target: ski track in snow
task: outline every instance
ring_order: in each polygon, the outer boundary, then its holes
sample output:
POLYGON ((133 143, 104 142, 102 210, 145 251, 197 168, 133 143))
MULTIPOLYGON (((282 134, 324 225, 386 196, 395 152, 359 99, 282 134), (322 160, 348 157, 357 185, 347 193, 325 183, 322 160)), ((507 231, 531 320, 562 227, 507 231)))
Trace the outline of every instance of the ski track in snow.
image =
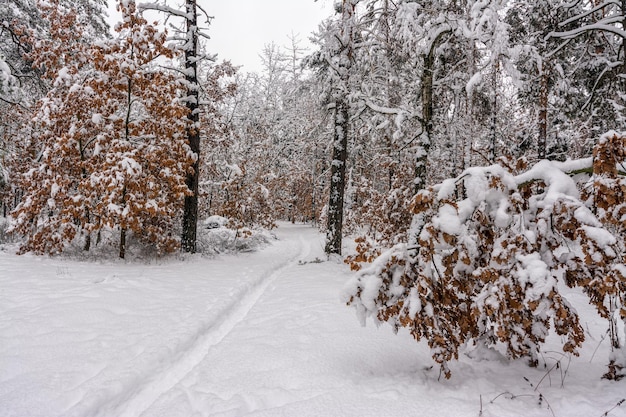
POLYGON ((199 365, 208 354, 210 349, 218 344, 240 323, 245 320, 247 316, 271 283, 277 279, 283 271, 297 264, 297 260, 306 257, 310 251, 310 243, 299 237, 299 252, 280 265, 265 273, 253 283, 232 297, 234 301, 228 305, 207 325, 201 330, 183 347, 175 354, 175 358, 164 366, 155 368, 151 373, 145 376, 144 381, 130 387, 122 394, 109 399, 96 406, 91 414, 100 417, 116 416, 121 417, 135 417, 140 416, 163 395, 173 388, 199 365))
POLYGON ((542 351, 544 367, 529 368, 524 360, 510 361, 476 350, 468 350, 451 364, 454 373, 450 380, 441 380, 427 343, 417 343, 405 328, 394 335, 390 326, 361 328, 352 310, 338 301, 339 292, 351 274, 341 262, 323 261, 323 236, 311 228, 284 224, 279 231, 279 241, 257 253, 211 260, 174 261, 155 264, 98 264, 0 254, 0 417, 276 417, 283 416, 314 417, 447 416, 474 417, 482 412, 485 417, 585 417, 605 414, 616 417, 624 415, 624 383, 601 380, 611 348, 603 338, 607 323, 597 315, 580 291, 568 292, 568 299, 581 315, 589 339, 576 360, 558 353, 563 340, 553 333, 542 351))

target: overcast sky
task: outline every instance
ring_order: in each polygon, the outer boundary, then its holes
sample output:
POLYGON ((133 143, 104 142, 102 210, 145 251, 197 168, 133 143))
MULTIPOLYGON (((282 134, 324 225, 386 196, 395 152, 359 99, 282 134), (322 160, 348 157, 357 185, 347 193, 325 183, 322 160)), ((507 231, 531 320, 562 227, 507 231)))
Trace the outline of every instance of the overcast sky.
MULTIPOLYGON (((311 46, 308 41, 310 33, 317 29, 319 22, 332 14, 332 0, 255 0, 197 0, 201 7, 214 17, 213 22, 209 29, 208 33, 211 39, 206 45, 209 52, 218 53, 219 60, 231 60, 234 65, 243 65, 242 71, 261 71, 261 62, 259 56, 265 44, 273 42, 280 46, 289 46, 289 35, 293 32, 302 42, 303 47, 311 46)), ((173 7, 185 2, 182 0, 167 0, 167 4, 173 7)), ((110 8, 114 11, 116 0, 109 0, 110 8)), ((111 17, 115 12, 109 12, 111 17)))

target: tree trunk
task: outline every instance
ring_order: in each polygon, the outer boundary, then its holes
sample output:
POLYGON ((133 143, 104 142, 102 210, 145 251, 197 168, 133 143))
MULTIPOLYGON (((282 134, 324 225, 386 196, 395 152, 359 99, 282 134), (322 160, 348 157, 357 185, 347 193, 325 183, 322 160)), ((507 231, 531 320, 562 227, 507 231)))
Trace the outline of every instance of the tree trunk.
POLYGON ((188 43, 185 52, 185 70, 187 85, 187 96, 186 105, 189 111, 188 117, 191 122, 187 132, 189 146, 196 156, 192 171, 187 174, 186 184, 192 194, 185 197, 182 230, 182 250, 191 253, 196 253, 197 224, 198 220, 198 209, 200 153, 199 108, 199 94, 197 72, 198 37, 197 32, 197 13, 196 0, 186 0, 187 19, 186 23, 188 43))
POLYGON ((120 242, 119 247, 120 245, 119 252, 119 257, 122 259, 126 258, 125 257, 126 245, 126 241, 127 229, 124 227, 122 227, 120 235, 120 242))
POLYGON ((83 251, 87 252, 90 250, 91 246, 92 239, 91 238, 91 234, 89 233, 87 233, 85 239, 84 248, 83 246, 83 251))
POLYGON ((442 37, 450 31, 448 30, 440 33, 433 41, 428 54, 423 55, 424 65, 423 73, 421 77, 422 95, 422 124, 423 132, 420 138, 418 151, 416 156, 415 175, 415 191, 416 193, 425 188, 427 172, 427 163, 428 155, 430 150, 433 130, 433 88, 435 64, 435 51, 442 37))
POLYGON ((498 81, 499 63, 497 58, 493 65, 492 84, 492 95, 493 93, 492 101, 490 131, 489 160, 492 164, 496 162, 497 148, 497 117, 498 95, 498 81))
MULTIPOLYGON (((126 247, 127 227, 125 219, 121 218, 120 221, 121 233, 120 233, 119 256, 122 260, 125 258, 126 247)), ((121 203, 122 211, 127 205, 127 189, 125 185, 122 192, 122 205, 121 203)))
POLYGON ((547 118, 548 96, 548 84, 549 74, 547 68, 547 64, 543 61, 540 71, 540 85, 539 98, 538 131, 538 159, 545 159, 547 155, 547 118))
POLYGON ((334 119, 334 133, 333 152, 331 168, 330 198, 328 208, 328 222, 326 244, 325 250, 327 254, 341 254, 343 219, 343 209, 345 189, 346 182, 345 178, 347 155, 349 111, 347 103, 343 100, 339 100, 336 104, 334 119))
POLYGON ((341 255, 343 226, 343 211, 345 188, 346 183, 345 178, 346 164, 348 156, 347 148, 348 144, 349 108, 348 98, 350 89, 350 75, 353 56, 353 30, 354 24, 353 20, 356 6, 359 0, 342 0, 342 15, 341 30, 339 34, 340 46, 336 56, 338 60, 335 90, 333 96, 335 97, 333 143, 331 171, 330 194, 329 198, 327 232, 325 250, 326 254, 337 254, 341 255))
MULTIPOLYGON (((394 57, 393 39, 391 34, 390 13, 390 0, 385 0, 383 6, 383 12, 381 18, 381 25, 382 35, 385 41, 386 68, 387 74, 386 80, 387 106, 390 108, 395 108, 399 106, 401 102, 400 91, 401 88, 398 81, 397 71, 392 64, 394 57)), ((394 185, 395 169, 396 165, 399 161, 398 156, 394 157, 395 145, 394 147, 393 133, 390 131, 386 138, 387 151, 389 162, 387 191, 391 191, 394 185)))
MULTIPOLYGON (((435 63, 435 51, 440 41, 444 35, 450 32, 450 30, 446 30, 439 33, 437 37, 433 40, 428 53, 423 55, 424 67, 421 77, 422 107, 422 132, 419 139, 419 145, 416 154, 414 188, 414 192, 417 193, 426 187, 427 175, 427 165, 429 152, 431 147, 433 130, 433 115, 434 109, 433 94, 435 63)), ((410 246, 418 247, 417 243, 422 229, 425 223, 424 213, 413 216, 409 232, 408 242, 410 246)))

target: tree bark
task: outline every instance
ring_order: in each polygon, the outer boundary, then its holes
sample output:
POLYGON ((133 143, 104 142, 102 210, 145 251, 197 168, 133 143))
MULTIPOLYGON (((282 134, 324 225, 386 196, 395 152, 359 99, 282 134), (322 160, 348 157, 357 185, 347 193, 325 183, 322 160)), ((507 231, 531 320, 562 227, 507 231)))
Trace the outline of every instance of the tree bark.
POLYGON ((341 255, 343 220, 343 211, 345 188, 346 183, 345 179, 347 155, 348 135, 348 120, 349 115, 347 103, 343 100, 338 100, 336 104, 334 119, 334 133, 333 152, 331 168, 330 198, 328 208, 328 222, 325 252, 328 254, 337 254, 341 255))
POLYGON ((119 257, 124 260, 125 256, 126 246, 126 241, 127 231, 126 227, 122 227, 120 235, 120 240, 119 257))
POLYGON ((433 98, 433 89, 435 65, 435 51, 440 41, 444 35, 450 32, 450 30, 444 30, 434 39, 428 53, 423 55, 424 67, 421 78, 422 106, 422 124, 423 132, 420 138, 418 152, 417 150, 415 169, 415 193, 425 188, 427 172, 427 165, 428 155, 430 150, 434 125, 433 122, 433 113, 434 109, 433 98))
POLYGON ((187 85, 187 96, 186 105, 189 111, 188 117, 190 121, 190 125, 187 131, 188 142, 191 150, 196 156, 192 169, 187 175, 186 184, 192 194, 185 197, 184 206, 181 245, 184 252, 195 253, 197 249, 196 245, 197 233, 198 212, 200 153, 199 108, 199 94, 197 72, 198 37, 197 32, 197 13, 196 0, 186 0, 187 21, 186 19, 187 43, 185 51, 185 74, 187 85))
MULTIPOLYGON (((125 258, 127 234, 127 228, 126 221, 124 218, 120 219, 121 227, 119 249, 119 256, 122 260, 125 258)), ((127 205, 127 189, 125 185, 122 191, 122 203, 121 205, 123 213, 124 209, 127 205)))
POLYGON ((353 21, 357 0, 343 0, 342 7, 341 29, 339 34, 340 46, 335 57, 338 61, 336 83, 333 94, 335 103, 334 114, 333 151, 331 169, 330 196, 328 206, 328 218, 325 250, 326 254, 341 254, 342 246, 343 220, 343 211, 345 188, 346 182, 345 177, 348 154, 349 105, 348 100, 350 88, 350 75, 353 56, 353 21))
MULTIPOLYGON (((434 109, 433 96, 435 61, 435 52, 438 45, 443 36, 450 32, 450 28, 439 33, 430 46, 428 53, 423 55, 423 64, 424 66, 420 81, 421 81, 422 117, 421 121, 422 127, 422 132, 419 139, 419 145, 415 155, 414 182, 414 192, 417 193, 425 188, 427 178, 428 156, 430 151, 433 131, 434 129, 433 117, 434 109)), ((411 247, 419 248, 418 242, 421 231, 425 224, 425 219, 423 213, 413 216, 409 233, 408 243, 411 247)), ((417 255, 417 251, 414 251, 414 255, 417 255)))
POLYGON ((497 117, 498 95, 498 81, 499 63, 497 58, 493 65, 492 84, 492 101, 490 131, 489 158, 492 164, 496 162, 497 148, 497 117))

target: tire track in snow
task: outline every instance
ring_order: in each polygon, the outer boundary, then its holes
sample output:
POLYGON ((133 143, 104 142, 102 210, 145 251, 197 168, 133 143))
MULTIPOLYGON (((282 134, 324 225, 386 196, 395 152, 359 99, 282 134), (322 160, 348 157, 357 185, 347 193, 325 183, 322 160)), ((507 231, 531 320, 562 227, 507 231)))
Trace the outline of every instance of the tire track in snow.
POLYGON ((206 325, 183 347, 176 353, 174 358, 166 364, 154 370, 141 381, 135 382, 128 391, 107 400, 96 407, 90 415, 105 417, 111 416, 122 417, 138 417, 155 403, 158 399, 181 381, 202 362, 212 347, 218 345, 239 323, 243 321, 270 285, 280 276, 282 272, 296 264, 297 260, 307 256, 310 252, 310 243, 299 237, 299 252, 280 265, 265 273, 255 282, 234 296, 234 301, 221 310, 211 322, 206 325))

